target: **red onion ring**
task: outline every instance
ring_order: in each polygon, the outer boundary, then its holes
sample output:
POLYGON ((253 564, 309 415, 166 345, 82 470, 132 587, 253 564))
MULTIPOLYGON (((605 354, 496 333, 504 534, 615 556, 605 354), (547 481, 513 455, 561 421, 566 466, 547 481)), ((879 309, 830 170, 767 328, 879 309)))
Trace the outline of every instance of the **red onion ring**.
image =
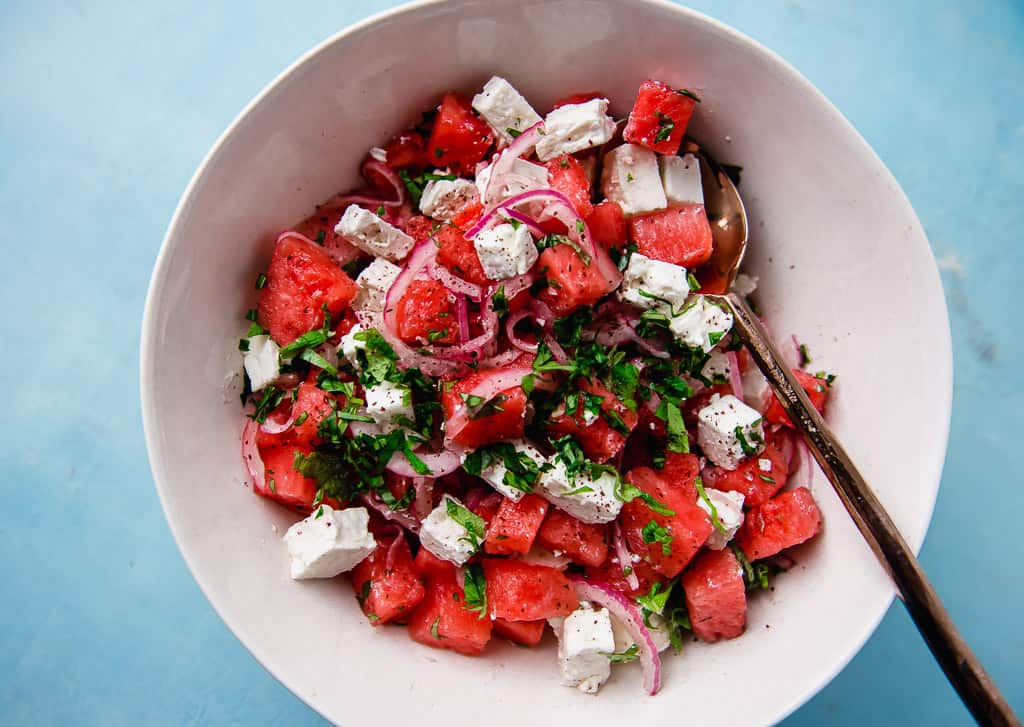
POLYGON ((550 332, 546 331, 543 334, 543 340, 551 352, 552 356, 557 363, 564 364, 568 362, 568 357, 566 353, 550 332))
POLYGON ((534 220, 525 214, 516 210, 507 210, 506 214, 508 218, 516 220, 526 226, 535 237, 543 237, 545 233, 534 220))
POLYGON ((360 498, 365 505, 374 510, 387 520, 398 524, 414 533, 418 533, 421 524, 411 515, 404 511, 393 511, 384 503, 371 494, 363 494, 360 498))
POLYGON ((430 273, 432 277, 443 284, 447 288, 454 293, 465 295, 476 301, 480 300, 483 294, 481 286, 469 282, 455 275, 444 266, 439 263, 435 260, 430 267, 430 273))
POLYGON ((433 499, 434 479, 423 477, 416 477, 413 481, 413 486, 415 491, 414 510, 417 517, 422 521, 430 514, 433 509, 433 499))
POLYGON ((393 571, 396 557, 402 541, 404 541, 404 536, 399 526, 398 531, 391 543, 386 554, 385 566, 388 571, 393 571))
POLYGON ((496 182, 502 183, 514 167, 515 161, 524 155, 531 153, 542 134, 544 121, 540 121, 525 130, 512 141, 505 150, 494 156, 491 165, 491 170, 488 182, 481 194, 481 201, 485 203, 496 182))
POLYGON ((613 529, 613 545, 617 559, 625 577, 628 585, 633 591, 637 591, 640 587, 639 580, 634 571, 632 557, 621 531, 620 523, 616 519, 613 529), (626 568, 629 569, 627 574, 626 568))
MULTIPOLYGON (((535 276, 531 273, 527 273, 504 281, 501 285, 506 299, 510 301, 523 291, 529 289, 531 285, 535 282, 535 276)), ((537 304, 545 307, 550 315, 550 309, 540 301, 534 300, 530 304, 537 304)), ((552 320, 553 316, 547 319, 552 320)))
POLYGON ((524 309, 509 316, 505 324, 505 331, 510 343, 520 351, 528 353, 536 353, 538 348, 538 344, 524 341, 515 331, 515 326, 521 321, 526 318, 533 317, 533 313, 528 309, 524 309))
POLYGON ((742 402, 744 398, 743 386, 738 357, 736 351, 726 351, 725 354, 729 371, 729 380, 734 396, 742 402))
MULTIPOLYGON (((457 454, 449 450, 442 450, 435 453, 427 453, 415 452, 416 456, 430 469, 430 477, 435 478, 443 476, 455 471, 461 466, 461 462, 457 454)), ((418 478, 423 476, 415 471, 412 467, 404 453, 399 451, 394 453, 386 465, 386 469, 402 477, 418 478)))
POLYGON ((500 368, 509 365, 518 359, 524 353, 520 348, 513 347, 503 352, 481 361, 481 366, 487 368, 500 368))
POLYGON ((566 574, 574 586, 580 600, 586 600, 605 608, 624 626, 638 647, 640 664, 643 672, 643 686, 648 695, 655 695, 661 688, 661 662, 657 647, 634 602, 629 599, 606 583, 588 580, 576 574, 566 574))
POLYGON ((468 315, 468 308, 465 295, 456 295, 456 313, 459 329, 459 340, 464 343, 468 342, 471 336, 468 315))
POLYGON ((269 492, 266 482, 266 472, 264 463, 257 444, 257 436, 259 429, 258 423, 252 419, 247 419, 242 435, 241 444, 241 455, 245 466, 251 478, 254 491, 264 494, 269 492))
POLYGON ((263 423, 259 425, 259 430, 264 433, 274 435, 283 433, 293 426, 295 417, 293 409, 286 420, 282 422, 273 418, 272 415, 268 416, 263 423))

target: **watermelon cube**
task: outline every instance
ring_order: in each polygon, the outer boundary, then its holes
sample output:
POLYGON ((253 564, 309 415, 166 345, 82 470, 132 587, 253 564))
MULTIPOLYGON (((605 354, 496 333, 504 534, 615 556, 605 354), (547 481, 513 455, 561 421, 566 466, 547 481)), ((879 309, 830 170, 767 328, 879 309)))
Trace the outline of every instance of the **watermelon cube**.
POLYGON ((580 396, 576 410, 552 416, 549 423, 550 430, 559 435, 572 435, 579 443, 587 457, 599 463, 604 463, 616 456, 622 450, 628 435, 637 425, 639 415, 629 409, 606 387, 600 381, 580 379, 576 382, 580 390, 601 398, 600 408, 603 414, 587 424, 584 403, 584 397, 580 396))
MULTIPOLYGON (((823 413, 826 405, 828 394, 828 387, 825 379, 816 377, 811 374, 795 367, 792 372, 807 395, 812 404, 819 413, 823 413)), ((770 422, 781 424, 791 428, 793 425, 774 392, 770 396, 768 405, 765 411, 765 419, 770 422)))
MULTIPOLYGON (((476 448, 484 444, 523 437, 524 432, 527 397, 520 385, 499 392, 498 396, 504 397, 500 404, 489 408, 488 413, 469 420, 465 425, 453 438, 454 442, 467 448, 476 448)), ((457 381, 450 389, 444 389, 441 394, 441 401, 446 420, 451 420, 458 408, 464 404, 461 394, 468 394, 489 378, 501 373, 502 369, 483 369, 457 381)))
POLYGON ((503 497, 496 515, 489 527, 484 545, 485 552, 495 555, 524 554, 530 550, 548 510, 548 502, 537 495, 527 494, 518 502, 503 497))
POLYGON ((428 155, 429 163, 437 167, 451 166, 464 173, 472 173, 477 162, 481 161, 495 140, 488 124, 476 115, 471 106, 469 99, 454 93, 446 93, 441 102, 428 143, 428 155))
POLYGON ((324 322, 323 306, 327 309, 333 322, 337 320, 353 299, 358 289, 354 281, 332 261, 323 248, 312 241, 296 233, 281 235, 275 246, 266 276, 266 286, 261 290, 258 306, 258 320, 280 346, 285 346, 306 332, 322 327, 324 322))
POLYGON ((680 577, 693 633, 704 641, 711 642, 723 638, 729 639, 740 636, 744 630, 746 610, 746 593, 740 564, 730 548, 716 551, 705 551, 693 561, 693 565, 680 577))
POLYGON ((499 618, 494 620, 493 629, 495 635, 506 639, 516 644, 529 647, 536 646, 542 639, 547 622, 543 620, 535 621, 510 621, 499 618))
POLYGON ((642 145, 661 154, 673 155, 677 154, 691 116, 697 103, 696 99, 680 90, 676 90, 661 82, 647 79, 640 86, 635 103, 623 133, 624 141, 642 145))
POLYGON ((453 344, 459 339, 459 328, 455 314, 454 297, 443 284, 435 280, 414 280, 409 286, 398 302, 396 314, 398 335, 406 342, 413 345, 438 344, 453 344))
POLYGON ((590 181, 583 167, 573 155, 563 155, 547 162, 549 186, 555 191, 559 192, 568 198, 577 214, 584 218, 591 214, 593 207, 590 199, 591 195, 590 181))
POLYGON ((491 616, 512 621, 535 621, 557 616, 566 616, 578 607, 578 599, 571 583, 561 571, 551 567, 526 563, 521 561, 491 558, 484 558, 482 563, 486 581, 487 597, 491 616))
POLYGON ((586 566, 599 566, 604 562, 608 555, 607 538, 607 527, 602 524, 592 524, 584 523, 560 510, 552 508, 540 528, 537 541, 544 547, 552 551, 558 551, 569 557, 573 562, 586 566))
POLYGON ((717 490, 739 492, 744 495, 744 505, 749 508, 758 506, 767 502, 781 489, 785 486, 788 476, 788 461, 783 448, 787 432, 780 432, 767 435, 764 451, 755 456, 746 458, 732 471, 717 467, 709 467, 704 474, 704 484, 717 490))
POLYGON ((586 217, 586 221, 594 240, 605 249, 610 250, 624 247, 627 243, 627 229, 625 216, 620 205, 616 201, 607 200, 593 206, 592 212, 586 217))
POLYGON ((281 434, 271 435, 260 432, 257 436, 257 444, 265 469, 264 487, 254 487, 254 492, 269 499, 276 501, 301 513, 309 514, 319 486, 314 479, 306 478, 293 468, 295 453, 310 454, 312 447, 297 445, 281 434))
POLYGON ((427 581, 425 598, 409 618, 408 629, 411 638, 432 648, 445 649, 472 656, 481 654, 491 636, 493 620, 465 608, 465 594, 453 578, 441 578, 427 581))
POLYGON ((637 246, 638 251, 645 256, 693 269, 710 259, 713 247, 712 231, 702 204, 690 204, 632 217, 628 221, 630 238, 637 246))
POLYGON ((586 265, 572 246, 560 244, 545 249, 540 255, 537 268, 547 279, 549 287, 544 288, 537 297, 549 305, 556 316, 563 317, 581 307, 594 304, 608 292, 608 286, 598 269, 596 262, 590 261, 586 265))
POLYGON ((380 541, 374 552, 357 565, 351 574, 354 589, 361 606, 373 626, 377 626, 407 618, 423 599, 426 592, 419 574, 414 567, 410 549, 405 537, 401 535, 396 537, 380 541))
POLYGON ((736 537, 736 542, 751 561, 767 558, 787 548, 804 542, 816 535, 820 528, 821 518, 820 512, 810 492, 805 488, 797 488, 778 495, 771 500, 749 511, 736 537))
POLYGON ((437 261, 457 276, 477 285, 488 285, 491 281, 487 278, 479 259, 473 241, 465 237, 463 229, 450 224, 445 224, 438 228, 435 234, 435 239, 438 246, 437 261))

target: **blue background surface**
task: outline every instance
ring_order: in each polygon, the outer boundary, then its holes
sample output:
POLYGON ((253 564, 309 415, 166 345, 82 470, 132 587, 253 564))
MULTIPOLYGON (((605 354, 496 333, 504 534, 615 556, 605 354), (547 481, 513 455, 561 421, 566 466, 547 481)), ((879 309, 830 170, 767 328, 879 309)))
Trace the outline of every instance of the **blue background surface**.
MULTIPOLYGON (((0 234, 6 267, 0 287, 0 370, 5 408, 0 449, 3 486, 0 563, 0 722, 7 724, 317 724, 323 721, 262 670, 213 613, 184 566, 162 515, 146 462, 137 389, 137 348, 145 290, 158 247, 179 196, 203 155, 240 109, 301 52, 357 19, 398 3, 381 0, 304 2, 290 9, 270 2, 37 2, 6 0, 0 8, 0 234)), ((836 103, 890 166, 918 211, 940 261, 954 333, 956 383, 951 440, 943 484, 922 560, 964 632, 1018 711, 1024 711, 1024 638, 1019 621, 1024 601, 1019 511, 1024 500, 1019 459, 1022 334, 1018 310, 1024 204, 1024 4, 1014 0, 885 2, 724 0, 694 5, 762 41, 793 63, 836 103)), ((893 723, 966 724, 968 719, 900 606, 896 604, 865 648, 836 680, 786 723, 790 725, 893 723)), ((913 436, 913 412, 905 412, 908 438, 913 436)))

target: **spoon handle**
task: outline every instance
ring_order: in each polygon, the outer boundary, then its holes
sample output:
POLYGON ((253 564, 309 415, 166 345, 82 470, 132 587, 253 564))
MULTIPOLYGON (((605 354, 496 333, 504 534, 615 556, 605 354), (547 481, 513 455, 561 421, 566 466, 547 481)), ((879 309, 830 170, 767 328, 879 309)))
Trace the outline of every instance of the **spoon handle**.
POLYGON ((728 304, 734 314, 734 331, 746 346, 789 417, 806 440, 816 460, 827 476, 855 523, 882 564, 889 572, 908 611, 946 675, 977 722, 983 725, 1020 727, 1021 723, 959 632, 914 555, 893 522, 832 431, 810 402, 756 316, 742 298, 733 292, 717 298, 728 304))

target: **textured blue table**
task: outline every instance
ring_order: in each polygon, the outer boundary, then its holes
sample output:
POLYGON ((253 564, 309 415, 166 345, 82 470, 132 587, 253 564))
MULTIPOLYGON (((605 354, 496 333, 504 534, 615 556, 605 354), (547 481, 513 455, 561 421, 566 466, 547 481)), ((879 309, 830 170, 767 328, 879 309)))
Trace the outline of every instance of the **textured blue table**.
MULTIPOLYGON (((160 510, 145 457, 137 390, 137 345, 146 284, 163 234, 180 193, 206 150, 246 102, 305 49, 357 19, 397 3, 382 0, 320 0, 289 11, 271 2, 39 2, 8 0, 0 5, 0 231, 6 268, 0 290, 4 423, 0 445, 3 487, 0 622, 0 722, 7 724, 316 724, 322 721, 261 669, 212 612, 183 565, 160 510)), ((757 38, 795 64, 837 104, 886 161, 914 203, 941 262, 953 327, 956 365, 954 416, 945 477, 922 560, 964 632, 1018 711, 1024 711, 1023 550, 1017 529, 1024 497, 1018 453, 1024 393, 1017 363, 1023 354, 1018 306, 1024 190, 1024 6, 1017 0, 962 2, 842 2, 723 0, 695 5, 757 38)), ((964 724, 969 721, 898 604, 851 666, 786 724, 964 724)))

